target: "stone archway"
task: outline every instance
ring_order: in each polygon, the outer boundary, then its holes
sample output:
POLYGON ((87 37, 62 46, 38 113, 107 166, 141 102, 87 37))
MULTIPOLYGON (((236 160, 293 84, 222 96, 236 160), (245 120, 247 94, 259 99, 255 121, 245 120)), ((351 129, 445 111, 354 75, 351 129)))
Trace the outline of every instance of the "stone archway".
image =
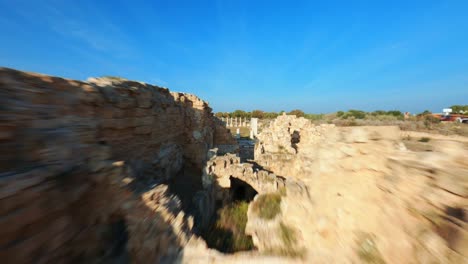
POLYGON ((254 198, 258 193, 251 185, 241 179, 230 176, 230 181, 231 185, 230 192, 231 200, 234 201, 244 201, 249 202, 253 200, 254 198))

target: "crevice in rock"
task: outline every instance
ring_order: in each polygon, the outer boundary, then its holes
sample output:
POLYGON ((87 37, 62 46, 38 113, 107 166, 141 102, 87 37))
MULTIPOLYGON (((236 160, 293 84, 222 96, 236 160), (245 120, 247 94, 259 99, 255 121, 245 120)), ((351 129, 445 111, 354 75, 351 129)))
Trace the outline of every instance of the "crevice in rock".
POLYGON ((464 212, 462 208, 452 207, 448 206, 446 209, 446 213, 451 216, 463 221, 465 221, 465 217, 466 217, 464 212))
POLYGON ((296 153, 298 152, 298 147, 297 145, 300 141, 300 132, 296 130, 292 133, 291 138, 291 147, 295 149, 296 153))
POLYGON ((184 162, 182 169, 173 177, 168 182, 169 191, 180 199, 182 208, 186 215, 192 216, 194 217, 195 227, 199 221, 198 217, 197 208, 194 203, 194 199, 196 192, 203 191, 203 187, 201 177, 202 173, 200 169, 199 169, 187 162, 184 162))
POLYGON ((100 263, 130 263, 129 255, 126 247, 128 240, 128 235, 127 226, 126 222, 124 218, 119 216, 112 216, 109 220, 109 222, 101 226, 102 242, 101 259, 100 263))

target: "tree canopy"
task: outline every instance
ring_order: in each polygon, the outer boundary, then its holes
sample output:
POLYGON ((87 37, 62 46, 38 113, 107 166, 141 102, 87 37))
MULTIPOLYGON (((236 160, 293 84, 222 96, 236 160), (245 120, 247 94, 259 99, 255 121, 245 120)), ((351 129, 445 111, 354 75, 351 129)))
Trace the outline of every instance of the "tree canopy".
POLYGON ((297 109, 293 110, 286 114, 291 115, 295 115, 297 117, 304 117, 305 115, 305 114, 302 110, 297 109))
POLYGON ((450 108, 452 109, 452 113, 457 113, 457 114, 459 113, 464 114, 468 113, 468 105, 452 105, 450 108))
POLYGON ((261 110, 253 110, 251 114, 252 117, 255 118, 259 118, 261 119, 265 117, 265 112, 261 110))

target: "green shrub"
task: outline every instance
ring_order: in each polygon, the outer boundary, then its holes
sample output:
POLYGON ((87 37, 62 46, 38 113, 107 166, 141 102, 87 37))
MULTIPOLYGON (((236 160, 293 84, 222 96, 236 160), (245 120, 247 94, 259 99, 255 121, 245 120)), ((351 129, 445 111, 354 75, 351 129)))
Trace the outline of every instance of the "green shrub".
POLYGON ((305 114, 302 110, 297 109, 293 110, 286 114, 291 115, 295 115, 297 117, 304 117, 305 115, 305 114))
POLYGON ((421 142, 429 142, 430 140, 430 138, 428 137, 423 137, 418 141, 421 142))
POLYGON ((278 113, 274 112, 265 112, 264 115, 265 118, 269 119, 273 119, 277 117, 278 115, 278 113))
POLYGON ((259 118, 261 119, 265 117, 265 112, 261 110, 254 110, 251 112, 252 118, 259 118))
POLYGON ((255 202, 253 204, 252 210, 261 218, 269 220, 273 219, 276 216, 281 212, 281 194, 279 193, 270 193, 268 194, 264 194, 259 196, 255 202))
POLYGON ((442 121, 438 118, 434 116, 430 115, 427 115, 423 117, 423 121, 426 128, 432 128, 434 124, 437 124, 441 122, 442 121))
POLYGON ((453 113, 467 113, 468 111, 468 105, 454 105, 450 107, 453 111, 453 113))
POLYGON ((252 239, 250 236, 245 235, 245 229, 247 221, 247 215, 248 203, 244 201, 225 206, 218 211, 218 218, 213 226, 206 232, 206 241, 209 247, 214 248, 226 253, 231 253, 239 251, 252 250, 254 247, 252 239))
POLYGON ((404 116, 402 112, 397 110, 391 110, 393 111, 388 111, 387 110, 386 115, 396 116, 395 117, 403 118, 404 116))
POLYGON ((342 118, 346 119, 352 117, 356 119, 364 119, 366 117, 366 113, 363 111, 359 110, 355 110, 351 109, 342 116, 342 118))
POLYGON ((317 120, 321 120, 325 117, 324 116, 323 114, 305 114, 305 116, 304 117, 310 120, 316 121, 317 120))

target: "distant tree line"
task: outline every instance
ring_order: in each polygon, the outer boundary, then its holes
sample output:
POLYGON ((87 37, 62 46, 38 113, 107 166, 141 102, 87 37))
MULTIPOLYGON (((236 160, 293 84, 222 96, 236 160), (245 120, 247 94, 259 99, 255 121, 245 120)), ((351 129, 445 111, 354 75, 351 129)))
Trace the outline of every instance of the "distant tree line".
POLYGON ((279 115, 285 111, 275 112, 268 112, 260 110, 254 110, 250 112, 241 110, 236 110, 232 112, 217 112, 215 115, 218 117, 233 117, 250 118, 271 119, 275 118, 279 115))
POLYGON ((367 112, 360 110, 351 109, 346 112, 341 111, 337 111, 336 114, 337 117, 343 119, 347 119, 351 118, 358 119, 364 119, 370 116, 370 117, 385 116, 392 116, 397 118, 398 119, 402 119, 404 118, 404 114, 400 111, 396 110, 386 111, 382 110, 378 110, 371 112, 367 112))
MULTIPOLYGON (((221 117, 235 117, 250 118, 271 119, 275 118, 280 115, 281 115, 286 111, 274 112, 270 112, 259 110, 254 110, 250 112, 241 110, 236 110, 232 112, 217 112, 214 116, 221 117)), ((308 114, 305 114, 302 110, 296 109, 286 113, 289 115, 295 115, 298 117, 304 117, 308 114)))
MULTIPOLYGON (((274 112, 270 112, 259 110, 254 110, 250 112, 241 110, 236 110, 232 112, 217 112, 215 115, 218 117, 235 117, 250 118, 271 119, 283 114, 286 111, 274 112)), ((403 113, 397 110, 387 111, 380 110, 372 112, 367 112, 359 110, 355 110, 351 109, 346 112, 342 111, 336 112, 336 117, 344 119, 351 118, 359 119, 363 119, 369 115, 375 116, 384 115, 388 115, 403 118, 403 113)), ((306 113, 299 109, 295 109, 285 113, 289 115, 294 115, 298 117, 304 117, 308 119, 314 120, 318 120, 322 119, 326 115, 320 114, 306 113)))
MULTIPOLYGON (((363 111, 361 110, 351 109, 347 111, 339 111, 329 114, 321 114, 305 113, 303 110, 295 109, 285 113, 289 115, 294 115, 298 117, 303 117, 312 120, 319 120, 323 119, 327 116, 329 119, 330 117, 341 119, 366 119, 391 118, 394 120, 404 120, 404 113, 398 110, 391 110, 387 111, 383 110, 378 110, 370 112, 363 111)), ((232 112, 218 112, 214 115, 218 117, 233 117, 250 118, 273 119, 280 115, 286 111, 273 112, 269 112, 257 109, 252 111, 236 110, 232 112)), ((454 113, 468 113, 468 105, 453 105, 451 107, 454 113)), ((433 114, 430 111, 426 110, 421 113, 417 114, 417 116, 424 116, 433 114)))

